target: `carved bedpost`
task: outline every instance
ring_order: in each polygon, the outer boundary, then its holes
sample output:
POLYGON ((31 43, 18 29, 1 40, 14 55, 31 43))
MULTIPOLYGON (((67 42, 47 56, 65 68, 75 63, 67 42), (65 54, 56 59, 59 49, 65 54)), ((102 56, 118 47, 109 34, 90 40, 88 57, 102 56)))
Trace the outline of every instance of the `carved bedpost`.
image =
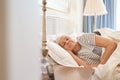
POLYGON ((46 4, 47 4, 46 0, 43 0, 42 2, 43 6, 42 11, 43 9, 43 13, 42 26, 42 53, 43 57, 46 57, 48 53, 48 49, 46 48, 47 44, 46 35, 46 4))

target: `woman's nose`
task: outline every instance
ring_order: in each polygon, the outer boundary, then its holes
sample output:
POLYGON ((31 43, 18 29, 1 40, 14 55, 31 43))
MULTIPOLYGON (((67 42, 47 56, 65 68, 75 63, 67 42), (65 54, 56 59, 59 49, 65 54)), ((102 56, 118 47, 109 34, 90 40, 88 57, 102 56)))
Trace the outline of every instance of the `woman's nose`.
POLYGON ((67 40, 66 43, 69 44, 69 40, 67 40))

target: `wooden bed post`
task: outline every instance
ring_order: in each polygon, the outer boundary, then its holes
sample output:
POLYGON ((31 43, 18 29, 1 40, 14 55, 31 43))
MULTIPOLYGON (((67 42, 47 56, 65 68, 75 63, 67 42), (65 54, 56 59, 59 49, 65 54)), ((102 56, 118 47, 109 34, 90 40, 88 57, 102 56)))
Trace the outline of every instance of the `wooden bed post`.
POLYGON ((42 26, 42 53, 43 57, 46 57, 48 53, 48 49, 46 48, 47 44, 46 37, 46 4, 47 4, 46 0, 43 0, 42 2, 43 6, 42 11, 43 9, 43 13, 42 26))

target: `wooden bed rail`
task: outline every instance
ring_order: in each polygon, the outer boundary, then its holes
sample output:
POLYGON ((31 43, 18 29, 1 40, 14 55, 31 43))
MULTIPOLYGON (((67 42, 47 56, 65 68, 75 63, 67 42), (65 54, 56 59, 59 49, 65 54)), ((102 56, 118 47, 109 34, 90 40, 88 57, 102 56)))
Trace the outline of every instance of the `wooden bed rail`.
POLYGON ((42 10, 43 12, 42 25, 42 53, 43 57, 46 57, 48 53, 48 49, 46 48, 47 44, 46 37, 46 4, 47 4, 46 0, 43 0, 42 2, 43 6, 42 10))

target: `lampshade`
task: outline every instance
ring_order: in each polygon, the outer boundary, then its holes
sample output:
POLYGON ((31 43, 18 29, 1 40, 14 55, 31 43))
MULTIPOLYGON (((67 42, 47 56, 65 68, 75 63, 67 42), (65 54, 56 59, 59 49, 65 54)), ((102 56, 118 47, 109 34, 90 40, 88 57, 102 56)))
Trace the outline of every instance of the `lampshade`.
POLYGON ((102 15, 107 14, 107 11, 105 6, 103 2, 103 0, 87 0, 84 11, 83 15, 86 16, 91 16, 98 15, 102 15))

